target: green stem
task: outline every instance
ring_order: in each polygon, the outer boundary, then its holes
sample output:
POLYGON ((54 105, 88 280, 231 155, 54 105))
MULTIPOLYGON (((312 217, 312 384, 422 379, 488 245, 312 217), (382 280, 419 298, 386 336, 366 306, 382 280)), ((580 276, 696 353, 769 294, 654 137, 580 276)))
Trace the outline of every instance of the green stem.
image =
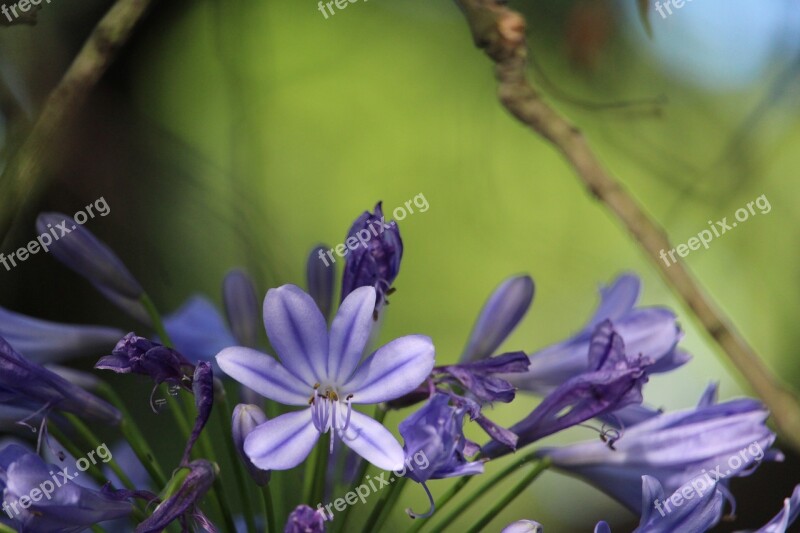
POLYGON ((219 417, 220 423, 223 429, 223 436, 226 446, 231 467, 233 468, 240 500, 242 504, 244 516, 249 533, 255 533, 256 529, 252 504, 249 492, 246 487, 246 475, 242 461, 234 447, 229 406, 224 392, 218 396, 218 403, 217 410, 219 417))
POLYGON ((171 339, 164 326, 160 314, 151 298, 145 293, 140 300, 152 321, 152 325, 163 344, 168 347, 175 347, 171 339))
MULTIPOLYGON (((459 479, 457 483, 450 488, 447 493, 440 498, 437 503, 437 510, 440 511, 445 507, 447 503, 453 499, 475 476, 464 476, 459 479)), ((428 519, 424 518, 418 518, 413 526, 408 531, 408 533, 415 533, 418 531, 427 523, 428 519)))
POLYGON ((269 484, 266 484, 262 489, 262 493, 265 513, 264 515, 265 523, 268 533, 279 533, 275 522, 275 515, 271 490, 269 484))
MULTIPOLYGON (((72 414, 64 413, 65 418, 69 421, 80 435, 92 446, 98 447, 103 443, 82 421, 72 414)), ((137 488, 112 457, 109 457, 108 465, 117 476, 126 488, 132 490, 136 490, 137 488)))
POLYGON ((11 527, 4 524, 0 523, 0 533, 17 533, 19 532, 15 529, 11 527))
POLYGON ((407 478, 404 477, 396 480, 382 496, 371 513, 363 529, 365 531, 380 531, 379 526, 388 516, 393 504, 397 499, 405 485, 407 478), (392 505, 389 504, 391 500, 392 505))
MULTIPOLYGON (((478 533, 487 525, 509 504, 516 498, 543 472, 550 466, 550 460, 544 459, 539 462, 529 473, 502 498, 495 503, 491 508, 486 511, 480 520, 469 529, 467 533, 478 533)), ((484 491, 478 491, 481 495, 484 491)))
MULTIPOLYGON (((81 451, 58 427, 51 423, 48 423, 48 430, 65 449, 74 457, 78 458, 84 456, 81 451)), ((101 486, 105 484, 107 480, 97 465, 90 465, 89 469, 86 472, 101 486)))
POLYGON ((309 506, 314 507, 316 503, 321 502, 324 491, 324 484, 326 477, 329 454, 329 442, 330 434, 325 434, 319 440, 316 447, 313 468, 311 472, 311 479, 307 481, 308 490, 307 491, 306 502, 309 506))

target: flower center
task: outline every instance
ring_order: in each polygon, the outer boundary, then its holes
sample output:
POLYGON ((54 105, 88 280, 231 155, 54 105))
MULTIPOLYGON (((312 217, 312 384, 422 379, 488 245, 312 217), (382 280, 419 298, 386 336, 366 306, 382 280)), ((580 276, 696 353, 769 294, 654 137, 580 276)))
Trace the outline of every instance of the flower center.
POLYGON ((335 387, 328 385, 321 385, 317 383, 314 387, 313 393, 309 400, 312 411, 312 422, 321 435, 331 430, 330 449, 332 453, 336 433, 338 433, 341 439, 349 427, 352 410, 351 402, 353 395, 349 395, 342 400, 335 387), (346 409, 346 414, 339 411, 346 409))

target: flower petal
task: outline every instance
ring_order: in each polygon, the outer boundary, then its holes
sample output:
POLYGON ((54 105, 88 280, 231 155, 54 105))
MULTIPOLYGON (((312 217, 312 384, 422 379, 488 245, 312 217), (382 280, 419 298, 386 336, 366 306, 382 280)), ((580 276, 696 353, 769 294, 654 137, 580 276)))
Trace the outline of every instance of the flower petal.
POLYGON ((249 434, 245 440, 244 451, 256 467, 265 470, 285 470, 293 468, 299 464, 307 457, 321 435, 312 422, 312 410, 308 408, 303 410, 282 415, 259 426, 249 434))
POLYGON ((615 279, 610 286, 600 288, 600 303, 595 313, 587 325, 585 329, 593 329, 601 322, 605 320, 615 321, 622 317, 633 309, 638 299, 641 287, 641 283, 638 277, 632 274, 624 274, 615 279))
POLYGON ((202 361, 213 361, 214 356, 225 348, 240 345, 226 325, 222 316, 212 302, 204 296, 194 295, 176 311, 164 319, 164 326, 174 344, 175 349, 194 363, 202 361))
POLYGON ((240 383, 273 400, 288 405, 306 405, 312 391, 309 387, 270 356, 249 348, 241 347, 231 347, 223 350, 216 357, 218 364, 223 371, 240 383))
POLYGON ((376 290, 372 287, 360 287, 352 292, 342 303, 332 323, 329 342, 327 375, 336 383, 344 382, 350 377, 360 361, 372 330, 373 324, 373 314, 376 298, 376 290))
POLYGON ((362 363, 341 390, 344 395, 353 394, 352 402, 363 404, 379 403, 397 398, 413 390, 428 377, 434 366, 435 349, 430 338, 422 335, 408 335, 394 340, 380 348, 362 363))
POLYGON ((314 300, 297 286, 288 284, 268 291, 264 304, 264 320, 269 340, 286 368, 291 372, 313 387, 315 383, 326 381, 326 364, 328 356, 328 338, 326 322, 314 300))
POLYGON ((353 410, 351 416, 349 427, 347 431, 343 436, 343 442, 354 451, 369 462, 382 470, 398 470, 403 468, 405 456, 403 449, 393 435, 381 424, 368 416, 353 410))

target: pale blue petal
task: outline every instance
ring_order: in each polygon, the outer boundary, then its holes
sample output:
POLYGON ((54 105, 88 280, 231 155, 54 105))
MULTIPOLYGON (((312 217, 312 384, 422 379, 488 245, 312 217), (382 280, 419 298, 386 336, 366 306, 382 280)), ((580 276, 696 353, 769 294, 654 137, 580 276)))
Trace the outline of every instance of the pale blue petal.
POLYGON ((164 319, 164 326, 172 341, 176 350, 194 363, 205 361, 213 361, 214 356, 225 348, 239 345, 226 325, 222 316, 215 306, 205 297, 197 295, 191 298, 178 310, 164 319))
POLYGON ((615 321, 622 317, 633 309, 638 299, 641 287, 641 283, 638 277, 632 274, 620 275, 610 286, 600 288, 600 295, 601 301, 594 315, 587 325, 586 329, 592 329, 601 322, 605 320, 615 321))
POLYGON ((244 450, 255 466, 263 470, 288 470, 298 465, 306 459, 321 435, 312 422, 312 410, 308 408, 303 410, 282 415, 259 426, 251 432, 245 440, 244 450))
POLYGON ((537 522, 530 520, 520 520, 510 524, 502 529, 500 533, 543 533, 544 529, 542 525, 537 522))
POLYGON ((363 458, 380 469, 388 471, 403 469, 405 456, 403 449, 393 435, 380 423, 365 415, 353 410, 351 416, 349 427, 343 438, 344 443, 363 458))
POLYGON ((288 405, 307 405, 313 391, 313 386, 304 383, 298 378, 283 367, 278 361, 267 355, 252 349, 244 347, 231 347, 225 349, 216 356, 217 362, 222 370, 233 379, 272 400, 288 405))
POLYGON ((372 330, 373 324, 373 314, 376 298, 376 290, 372 287, 360 287, 352 292, 342 303, 331 326, 327 374, 335 384, 344 382, 350 377, 360 361, 372 330))
POLYGON ((291 285, 284 285, 278 288, 269 290, 264 301, 264 320, 269 340, 286 368, 307 383, 313 384, 327 381, 328 336, 326 322, 314 300, 297 286, 291 285))
POLYGON ((350 379, 342 388, 343 396, 353 394, 352 403, 371 404, 392 400, 412 391, 428 377, 434 366, 435 349, 430 337, 419 335, 408 335, 394 340, 380 348, 362 363, 350 379))

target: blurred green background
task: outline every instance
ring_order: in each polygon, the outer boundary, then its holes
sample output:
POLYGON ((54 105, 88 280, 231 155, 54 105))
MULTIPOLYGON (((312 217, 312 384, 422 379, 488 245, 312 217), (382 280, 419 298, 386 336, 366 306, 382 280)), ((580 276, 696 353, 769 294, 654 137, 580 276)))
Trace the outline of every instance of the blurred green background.
MULTIPOLYGON (((33 218, 40 209, 74 212, 103 195, 111 207, 111 216, 89 222, 89 229, 110 243, 164 309, 174 309, 194 291, 219 300, 222 276, 232 266, 246 266, 258 279, 261 288, 304 281, 306 253, 317 243, 340 244, 354 218, 381 199, 387 212, 422 193, 431 207, 400 222, 406 252, 381 339, 420 332, 434 337, 439 364, 457 360, 484 299, 506 276, 526 272, 535 278, 537 292, 531 311, 503 349, 531 351, 564 338, 581 327, 597 303, 597 287, 630 270, 644 279, 644 304, 669 306, 678 311, 694 361, 675 372, 653 378, 645 390, 648 403, 669 409, 693 406, 708 381, 720 381, 722 399, 746 393, 720 353, 614 218, 589 195, 553 148, 509 117, 497 102, 491 64, 473 45, 463 17, 453 3, 415 0, 359 0, 325 20, 312 0, 158 2, 55 153, 59 163, 43 198, 31 198, 5 245, 10 251, 34 237, 33 218)), ((800 13, 790 0, 696 0, 666 18, 651 12, 652 37, 648 38, 633 1, 548 0, 511 3, 528 17, 533 78, 551 102, 584 130, 603 162, 665 227, 674 243, 681 243, 763 194, 773 206, 685 259, 688 265, 774 371, 793 386, 798 381, 798 219, 800 151, 800 40, 800 13)), ((108 2, 60 2, 43 7, 36 26, 0 30, 0 73, 34 114, 108 2)), ((50 319, 132 325, 82 281, 40 254, 10 273, 2 272, 0 305, 50 319)), ((600 518, 624 532, 638 521, 610 499, 578 481, 548 472, 490 525, 491 532, 521 517, 540 521, 548 531, 589 531, 600 518)), ((732 484, 739 505, 736 529, 759 526, 776 512, 799 476, 796 457, 790 455, 785 466, 764 465, 755 477, 732 484)), ((537 400, 524 397, 493 416, 509 425, 528 413, 537 400)), ((423 511, 428 502, 420 488, 408 486, 401 505, 423 511)), ((546 441, 555 444, 597 438, 590 430, 577 428, 546 441)), ((453 532, 475 520, 488 505, 488 498, 450 527, 453 532)), ((146 384, 117 380, 135 399, 146 384)), ((7 121, 2 131, 13 154, 14 123, 7 121)), ((408 520, 398 514, 387 530, 403 531, 408 520)), ((433 481, 433 494, 443 494, 450 482, 433 481)), ((406 413, 389 416, 393 429, 406 413)))

